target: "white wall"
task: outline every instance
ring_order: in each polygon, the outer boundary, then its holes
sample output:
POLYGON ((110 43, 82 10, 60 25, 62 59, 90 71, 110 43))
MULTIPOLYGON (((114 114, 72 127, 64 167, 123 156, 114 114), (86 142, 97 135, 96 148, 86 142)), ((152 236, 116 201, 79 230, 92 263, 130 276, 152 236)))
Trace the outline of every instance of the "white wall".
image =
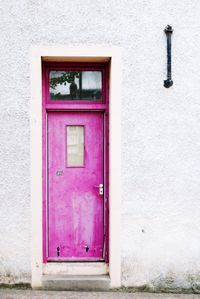
POLYGON ((30 154, 29 149, 30 129, 29 125, 30 91, 30 48, 34 45, 96 45, 115 45, 121 47, 123 60, 122 85, 122 183, 122 283, 126 286, 138 286, 145 285, 161 288, 165 287, 196 288, 200 282, 200 206, 200 34, 199 1, 174 0, 129 0, 125 1, 113 0, 73 0, 43 1, 35 0, 29 1, 21 0, 16 4, 15 0, 1 2, 0 59, 0 167, 0 282, 30 281, 30 154), (166 39, 163 29, 168 23, 174 27, 172 42, 172 72, 174 84, 170 89, 163 88, 163 81, 166 77, 166 39))

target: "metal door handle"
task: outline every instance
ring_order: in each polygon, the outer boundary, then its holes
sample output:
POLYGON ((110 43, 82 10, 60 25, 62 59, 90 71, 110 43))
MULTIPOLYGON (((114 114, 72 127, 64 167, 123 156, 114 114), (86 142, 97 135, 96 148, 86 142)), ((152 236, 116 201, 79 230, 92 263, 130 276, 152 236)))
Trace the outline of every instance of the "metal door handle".
POLYGON ((93 186, 99 189, 99 195, 103 195, 104 188, 102 183, 98 185, 93 186))

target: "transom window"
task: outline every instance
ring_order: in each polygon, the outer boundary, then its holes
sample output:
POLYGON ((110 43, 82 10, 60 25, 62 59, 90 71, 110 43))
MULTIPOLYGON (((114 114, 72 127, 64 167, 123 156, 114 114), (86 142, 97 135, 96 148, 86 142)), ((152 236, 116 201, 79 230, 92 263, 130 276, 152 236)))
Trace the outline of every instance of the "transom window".
POLYGON ((102 100, 102 71, 81 71, 53 70, 49 72, 49 92, 50 100, 85 100, 98 101, 102 100))
POLYGON ((107 103, 108 95, 109 75, 108 77, 109 69, 109 63, 68 62, 44 62, 43 67, 43 75, 45 79, 45 84, 43 84, 43 91, 44 103, 48 105, 48 109, 54 106, 63 108, 63 106, 67 107, 72 104, 79 105, 84 105, 94 107, 94 105, 104 105, 107 103))

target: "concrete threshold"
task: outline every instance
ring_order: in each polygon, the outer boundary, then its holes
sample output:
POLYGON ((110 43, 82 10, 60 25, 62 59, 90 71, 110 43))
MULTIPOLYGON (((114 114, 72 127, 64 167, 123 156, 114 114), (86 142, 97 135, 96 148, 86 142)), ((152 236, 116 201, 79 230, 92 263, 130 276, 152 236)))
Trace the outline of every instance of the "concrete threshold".
POLYGON ((62 290, 79 291, 83 290, 87 291, 106 291, 110 289, 110 279, 108 275, 43 275, 42 278, 42 289, 45 290, 62 290))

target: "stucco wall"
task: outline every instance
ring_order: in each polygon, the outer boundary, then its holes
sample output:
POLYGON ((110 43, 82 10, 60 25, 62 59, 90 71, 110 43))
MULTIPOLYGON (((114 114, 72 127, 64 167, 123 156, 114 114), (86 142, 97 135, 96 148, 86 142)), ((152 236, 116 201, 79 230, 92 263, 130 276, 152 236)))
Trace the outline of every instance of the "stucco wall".
POLYGON ((158 288, 197 288, 200 281, 200 212, 199 208, 200 202, 200 34, 199 1, 129 0, 125 1, 111 0, 93 0, 76 1, 60 0, 38 1, 34 0, 26 1, 2 0, 0 8, 1 19, 0 42, 0 64, 1 68, 0 93, 0 158, 1 162, 0 187, 0 282, 30 281, 30 155, 29 147, 30 137, 29 119, 30 97, 30 48, 34 45, 113 45, 120 46, 122 50, 122 163, 121 167, 122 173, 122 285, 127 286, 140 286, 145 285, 158 288), (172 41, 173 53, 173 74, 174 86, 169 89, 163 88, 163 81, 166 77, 166 39, 163 30, 168 23, 175 28, 172 41))

